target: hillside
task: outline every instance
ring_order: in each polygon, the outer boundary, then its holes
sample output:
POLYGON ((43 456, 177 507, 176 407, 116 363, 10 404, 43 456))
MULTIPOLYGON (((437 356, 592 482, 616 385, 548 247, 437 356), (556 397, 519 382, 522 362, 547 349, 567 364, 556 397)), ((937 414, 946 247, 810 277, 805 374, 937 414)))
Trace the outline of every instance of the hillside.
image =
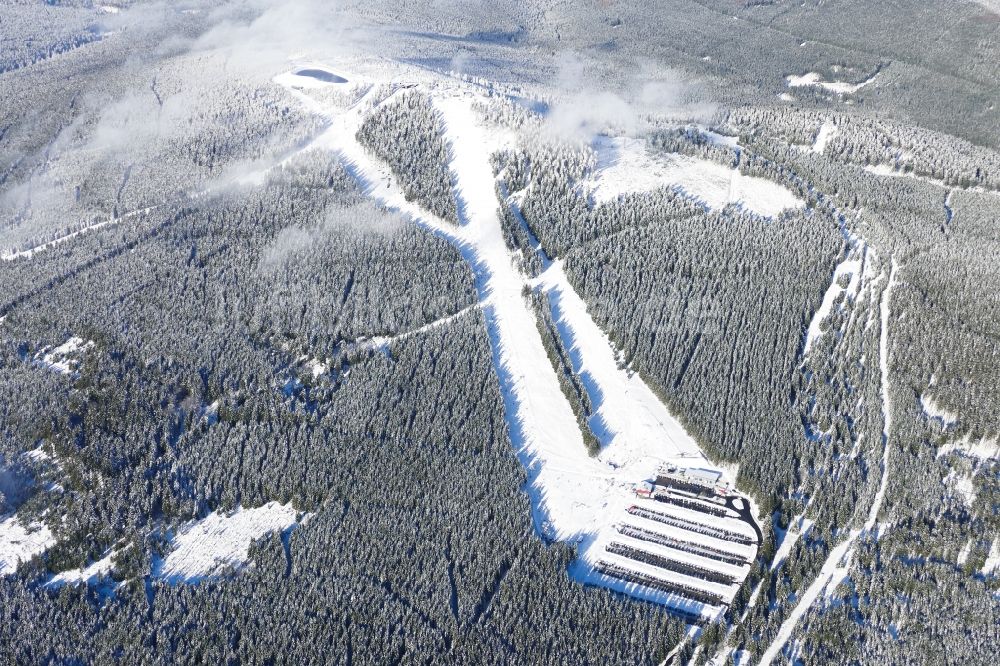
POLYGON ((12 663, 572 663, 576 664, 991 663, 1000 649, 1000 381, 996 258, 1000 252, 1000 16, 990 2, 684 2, 666 3, 445 2, 63 3, 0 0, 0 272, 0 609, 0 642, 12 663))

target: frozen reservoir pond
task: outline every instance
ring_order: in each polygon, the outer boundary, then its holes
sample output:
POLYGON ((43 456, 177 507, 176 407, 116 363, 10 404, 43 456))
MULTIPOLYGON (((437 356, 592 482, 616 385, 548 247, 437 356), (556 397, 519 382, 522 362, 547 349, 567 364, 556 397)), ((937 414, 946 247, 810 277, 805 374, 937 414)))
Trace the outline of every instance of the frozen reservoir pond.
POLYGON ((306 68, 295 71, 295 76, 302 77, 311 78, 323 83, 336 84, 348 83, 347 79, 332 72, 323 69, 315 68, 306 68))

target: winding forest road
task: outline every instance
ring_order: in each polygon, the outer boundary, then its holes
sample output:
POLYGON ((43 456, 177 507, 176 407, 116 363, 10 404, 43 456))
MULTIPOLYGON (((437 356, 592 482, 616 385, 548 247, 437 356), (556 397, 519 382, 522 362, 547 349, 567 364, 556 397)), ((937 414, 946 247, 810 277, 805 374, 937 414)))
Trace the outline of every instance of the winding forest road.
POLYGON ((862 529, 854 529, 830 552, 819 573, 802 595, 798 603, 781 625, 775 638, 762 656, 758 666, 768 666, 780 654, 791 637, 799 621, 811 608, 821 593, 827 592, 840 573, 841 578, 848 573, 855 543, 859 536, 871 532, 877 520, 888 484, 890 468, 890 439, 893 415, 889 384, 890 380, 889 357, 889 332, 891 296, 896 283, 897 265, 895 258, 890 258, 890 268, 887 285, 882 292, 880 302, 880 323, 879 358, 883 420, 883 452, 880 482, 862 529))

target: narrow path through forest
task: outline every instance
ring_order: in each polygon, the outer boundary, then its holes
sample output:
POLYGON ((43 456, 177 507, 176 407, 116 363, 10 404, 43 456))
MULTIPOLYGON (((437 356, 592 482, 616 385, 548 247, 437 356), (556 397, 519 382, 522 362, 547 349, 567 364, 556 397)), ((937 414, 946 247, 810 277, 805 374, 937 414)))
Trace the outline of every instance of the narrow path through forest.
POLYGON ((880 303, 880 315, 879 362, 881 374, 881 389, 883 420, 883 452, 880 482, 862 529, 852 530, 843 541, 830 552, 819 573, 802 595, 798 603, 782 624, 775 638, 761 657, 760 666, 767 666, 779 655, 793 634, 798 622, 811 608, 821 593, 825 592, 838 573, 846 573, 849 568, 854 545, 859 535, 870 533, 875 526, 882 504, 890 473, 890 441, 893 413, 890 393, 889 340, 890 309, 892 292, 896 284, 897 262, 892 257, 886 286, 882 291, 880 303))

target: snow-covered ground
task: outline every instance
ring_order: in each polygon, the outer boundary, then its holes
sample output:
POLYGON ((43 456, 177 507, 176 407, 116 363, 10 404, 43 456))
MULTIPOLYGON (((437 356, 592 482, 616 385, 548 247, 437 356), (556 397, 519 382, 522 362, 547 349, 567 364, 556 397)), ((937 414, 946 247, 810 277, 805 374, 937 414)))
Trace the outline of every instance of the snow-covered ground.
POLYGON ((972 457, 984 460, 991 459, 1000 459, 1000 438, 997 437, 974 440, 967 434, 960 439, 955 440, 944 445, 938 449, 937 455, 940 456, 956 451, 960 451, 972 457))
POLYGON ((45 585, 55 587, 64 585, 81 584, 94 585, 104 578, 108 577, 112 570, 115 551, 109 550, 101 559, 82 568, 65 571, 55 575, 45 585))
POLYGON ((799 599, 797 604, 782 624, 775 638, 761 657, 760 666, 767 666, 779 655, 791 637, 799 620, 809 610, 820 595, 830 595, 837 586, 849 573, 856 540, 862 534, 871 534, 880 512, 890 473, 890 440, 893 418, 893 407, 890 396, 889 335, 892 291, 896 285, 897 261, 892 257, 887 285, 882 292, 880 304, 881 326, 879 344, 879 357, 883 419, 883 453, 880 482, 862 529, 852 530, 842 542, 832 549, 819 573, 799 599))
POLYGON ((367 340, 363 346, 386 349, 395 341, 400 341, 412 337, 421 335, 435 329, 446 325, 458 318, 477 308, 481 307, 482 303, 475 303, 453 314, 434 321, 412 330, 407 331, 391 336, 377 336, 367 340))
POLYGON ((773 571, 778 568, 789 555, 794 544, 801 536, 806 534, 815 522, 802 516, 798 516, 797 518, 793 519, 782 537, 771 565, 771 570, 773 571))
POLYGON ((773 217, 786 208, 798 208, 804 206, 804 202, 783 186, 766 179, 743 175, 739 171, 715 162, 678 154, 670 154, 651 150, 644 139, 600 136, 592 143, 598 157, 596 168, 592 176, 581 184, 581 188, 597 203, 612 200, 624 194, 649 191, 666 186, 677 188, 713 209, 720 209, 730 203, 740 204, 745 208, 760 215, 773 217))
POLYGON ((30 523, 25 525, 17 515, 11 515, 0 521, 0 575, 9 575, 14 573, 19 563, 30 560, 34 556, 44 552, 56 542, 48 526, 38 523, 30 523))
POLYGON ((925 393, 920 396, 920 402, 924 413, 928 418, 939 420, 942 425, 946 428, 953 426, 958 420, 958 415, 939 406, 932 396, 925 393))
POLYGON ((85 341, 81 338, 73 336, 64 343, 52 349, 44 348, 35 355, 34 360, 35 364, 59 373, 69 375, 74 374, 80 366, 82 353, 94 346, 93 341, 85 341))
POLYGON ((310 359, 305 362, 305 368, 309 371, 313 378, 326 374, 330 369, 328 364, 318 359, 310 359))
POLYGON ((127 219, 148 213, 155 209, 159 206, 153 206, 126 213, 117 217, 113 217, 94 223, 72 232, 66 233, 56 238, 24 250, 4 253, 0 254, 0 260, 11 261, 22 258, 30 258, 38 253, 52 248, 76 238, 84 234, 117 224, 127 219))
MULTIPOLYGON (((388 352, 393 343, 424 334, 435 329, 446 325, 476 309, 483 306, 483 302, 477 302, 452 314, 433 321, 418 327, 388 336, 362 337, 356 340, 344 343, 340 348, 343 352, 349 353, 373 350, 388 352)), ((315 379, 331 372, 331 359, 310 358, 307 354, 296 358, 295 364, 307 372, 315 379)), ((299 376, 292 375, 286 381, 278 383, 278 388, 287 395, 297 391, 302 386, 299 376)), ((211 418, 218 405, 206 409, 206 415, 211 418)))
POLYGON ((968 539, 956 558, 956 562, 959 566, 963 566, 966 562, 970 553, 973 543, 972 538, 968 539))
POLYGON ((994 537, 988 555, 984 562, 981 572, 984 575, 989 575, 995 573, 1000 566, 1000 538, 994 537))
MULTIPOLYGON (((351 76, 363 96, 346 110, 328 106, 290 85, 289 90, 308 108, 328 119, 329 127, 313 145, 335 151, 371 198, 454 244, 473 269, 503 396, 512 443, 528 472, 535 524, 546 537, 578 543, 581 556, 571 570, 575 578, 706 616, 716 615, 719 608, 603 575, 594 569, 598 562, 626 559, 606 552, 604 547, 617 535, 613 524, 630 517, 626 509, 637 501, 632 489, 637 482, 652 478, 661 464, 671 461, 681 465, 713 469, 693 439, 638 377, 618 365, 615 350, 568 282, 560 264, 554 264, 534 283, 521 273, 505 243, 497 212, 496 181, 488 157, 517 137, 481 123, 475 106, 480 94, 474 87, 451 81, 436 80, 428 89, 443 121, 445 137, 452 147, 450 168, 460 204, 460 226, 441 220, 404 196, 391 171, 359 144, 355 136, 372 93, 384 79, 368 80, 360 73, 351 76), (536 315, 522 293, 526 285, 543 289, 552 296, 558 328, 597 411, 591 422, 603 445, 600 456, 590 458, 571 406, 563 394, 536 327, 536 315)), ((662 579, 689 581, 692 587, 718 593, 728 601, 737 588, 666 572, 658 567, 628 559, 631 569, 662 579)), ((727 524, 733 531, 754 532, 738 518, 721 518, 649 501, 665 512, 684 517, 695 524, 727 524)), ((756 183, 745 198, 771 214, 796 203, 783 194, 760 197, 756 183)), ((686 541, 700 543, 720 541, 702 533, 654 523, 653 531, 682 533, 686 541)), ((725 171, 718 186, 727 193, 744 178, 725 171)), ((756 548, 724 541, 722 548, 745 555, 756 548)), ((698 557, 672 551, 671 560, 689 561, 698 557)), ((407 71, 404 80, 411 82, 429 74, 407 71)), ((691 183, 701 183, 704 169, 690 177, 691 183)), ((647 181, 650 188, 670 183, 647 181)))
MULTIPOLYGON (((215 512, 203 519, 191 521, 179 527, 170 538, 171 551, 164 557, 154 559, 152 575, 170 583, 197 583, 203 579, 238 570, 246 564, 251 543, 269 533, 276 532, 282 533, 307 519, 290 504, 282 505, 276 502, 271 502, 263 506, 250 509, 239 508, 230 513, 215 512)), ((13 530, 8 530, 5 521, 0 527, 0 574, 13 573, 18 555, 22 561, 56 543, 46 527, 28 539, 24 537, 24 529, 17 524, 13 530), (21 539, 14 556, 5 554, 15 549, 6 546, 7 535, 21 539), (14 562, 5 569, 5 559, 14 562)), ((114 559, 118 551, 112 547, 98 560, 80 568, 65 571, 52 576, 45 584, 49 587, 82 584, 99 586, 105 585, 104 592, 112 593, 117 585, 109 579, 114 567, 114 559)))
POLYGON ((193 582, 243 566, 247 562, 249 548, 252 542, 271 532, 283 532, 301 521, 299 512, 290 504, 281 505, 275 501, 257 508, 247 509, 240 508, 229 514, 215 512, 203 519, 189 522, 178 529, 170 541, 172 549, 164 559, 154 562, 153 575, 172 583, 193 582))
POLYGON ((926 182, 944 187, 946 186, 943 180, 935 179, 915 174, 911 171, 900 170, 889 164, 864 165, 864 170, 875 175, 890 177, 909 178, 926 182))
MULTIPOLYGON (((988 189, 978 185, 958 188, 941 179, 919 174, 899 168, 895 165, 891 164, 881 163, 882 164, 866 165, 862 168, 867 172, 879 176, 897 178, 907 178, 917 180, 937 186, 950 191, 957 189, 969 192, 984 193, 996 196, 1000 196, 1000 191, 993 189, 988 189)), ((902 159, 907 159, 904 155, 902 159)), ((948 196, 950 202, 950 192, 948 196)))
POLYGON ((839 95, 852 94, 872 83, 877 77, 877 73, 868 79, 858 84, 854 84, 838 81, 824 81, 821 75, 815 72, 809 72, 803 75, 791 75, 786 77, 787 84, 790 88, 811 86, 814 87, 819 87, 839 95))
POLYGON ((687 467, 712 467, 694 441, 640 377, 621 365, 611 341, 589 315, 586 305, 570 284, 560 261, 555 261, 532 283, 549 295, 554 318, 576 372, 583 382, 594 406, 592 426, 605 446, 598 458, 610 466, 624 471, 627 477, 641 479, 650 477, 664 461, 687 467))
POLYGON ((851 248, 847 256, 836 266, 829 286, 819 308, 812 318, 808 327, 804 343, 804 354, 808 353, 815 342, 823 332, 822 324, 831 313, 833 305, 839 296, 843 294, 852 301, 857 297, 859 292, 862 272, 867 250, 863 246, 859 247, 855 246, 851 248), (847 277, 846 286, 840 283, 847 277))
POLYGON ((883 500, 888 478, 891 446, 890 445, 894 415, 890 389, 889 348, 889 333, 892 291, 896 285, 896 276, 898 268, 896 260, 892 257, 888 282, 882 294, 880 305, 881 324, 879 346, 879 362, 881 377, 881 388, 883 419, 883 447, 882 478, 874 500, 869 512, 869 516, 864 526, 864 531, 870 532, 874 526, 883 500))
POLYGON ((812 152, 820 154, 824 153, 829 142, 837 133, 837 128, 831 120, 826 120, 821 126, 811 148, 812 152))
POLYGON ((953 485, 954 490, 970 508, 974 503, 976 495, 974 480, 971 476, 965 474, 959 475, 956 474, 953 479, 949 479, 953 485))
POLYGON ((838 545, 831 551, 820 572, 810 585, 801 596, 796 605, 782 624, 775 638, 765 651, 760 659, 759 666, 768 666, 780 653, 790 638, 799 620, 812 606, 821 593, 824 593, 839 571, 844 571, 847 567, 846 562, 850 559, 850 554, 857 532, 852 532, 850 536, 838 545))

